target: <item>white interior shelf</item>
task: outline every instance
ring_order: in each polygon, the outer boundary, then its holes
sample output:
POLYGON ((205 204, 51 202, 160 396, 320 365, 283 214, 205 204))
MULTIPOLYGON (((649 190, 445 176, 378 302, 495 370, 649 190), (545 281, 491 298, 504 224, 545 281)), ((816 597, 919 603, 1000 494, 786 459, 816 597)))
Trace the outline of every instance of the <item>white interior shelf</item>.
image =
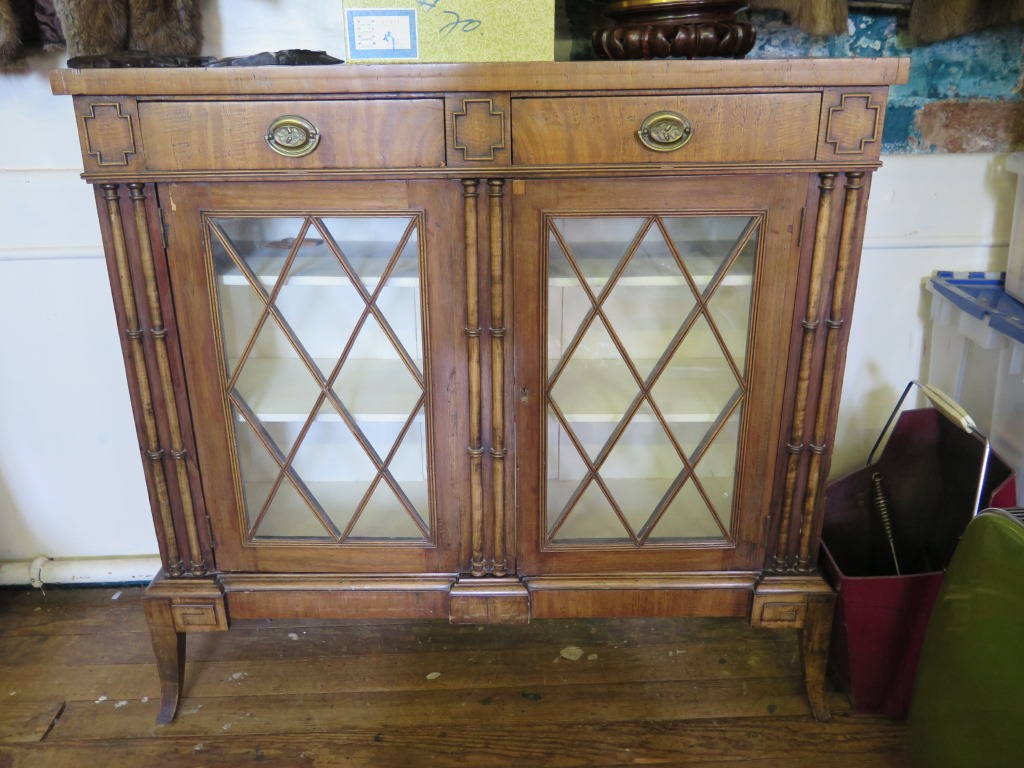
MULTIPOLYGON (((350 535, 354 539, 408 540, 423 541, 423 536, 405 508, 382 479, 350 535)), ((256 533, 256 538, 307 538, 329 540, 333 539, 288 480, 284 480, 275 500, 256 533)), ((369 485, 369 479, 363 481, 307 482, 306 486, 340 532, 344 531, 369 485)), ((399 485, 423 520, 429 524, 428 503, 429 486, 426 480, 399 480, 399 485)), ((268 482, 250 482, 244 484, 245 493, 255 507, 249 514, 257 514, 273 485, 268 482)))
MULTIPOLYGON (((666 539, 722 540, 722 533, 703 499, 689 480, 678 493, 652 532, 652 540, 666 539)), ((556 543, 609 539, 616 540, 627 539, 628 535, 598 486, 593 481, 553 538, 556 543)), ((674 478, 661 477, 609 478, 605 481, 634 531, 639 532, 657 507, 674 478)), ((698 467, 697 474, 704 489, 726 527, 730 526, 734 480, 732 476, 724 477, 702 476, 698 467)), ((549 524, 555 520, 578 485, 578 481, 548 480, 549 524)))
MULTIPOLYGON (((633 260, 618 281, 618 285, 637 287, 687 285, 686 281, 668 247, 656 250, 645 246, 634 255, 633 260)), ((628 247, 624 242, 610 247, 605 244, 588 243, 572 246, 574 260, 591 288, 600 289, 606 285, 628 247)), ((698 288, 703 289, 710 283, 721 264, 722 259, 699 254, 685 253, 684 262, 698 288)), ((548 275, 549 287, 580 287, 579 279, 564 258, 550 260, 548 275)), ((751 260, 741 258, 736 260, 722 281, 723 286, 750 286, 753 280, 751 260)))
MULTIPOLYGON (((632 402, 639 389, 623 362, 613 359, 574 358, 561 373, 552 394, 554 400, 570 422, 616 422, 621 418, 624 406, 632 402)), ((668 422, 710 422, 718 418, 723 408, 739 387, 731 368, 724 360, 698 359, 688 361, 686 366, 668 366, 653 389, 653 397, 668 422)), ((654 421, 653 415, 645 415, 642 410, 633 417, 635 422, 654 421)), ((637 361, 638 369, 645 371, 653 368, 653 361, 637 361)), ((551 361, 549 371, 555 367, 551 361)))
MULTIPOLYGON (((287 275, 287 285, 327 285, 350 286, 352 282, 331 250, 326 245, 302 246, 287 275)), ((345 251, 350 265, 369 290, 375 288, 396 247, 397 243, 378 243, 366 242, 345 251)), ((279 279, 289 251, 264 246, 254 248, 244 256, 246 263, 264 285, 272 287, 279 279)), ((419 287, 418 255, 413 242, 405 248, 415 258, 400 258, 386 283, 390 287, 419 287)), ((249 281, 234 262, 218 263, 218 282, 223 285, 249 285, 249 281)))
MULTIPOLYGON (((359 421, 405 421, 424 390, 402 361, 396 358, 349 358, 332 388, 350 413, 359 421)), ((236 388, 261 422, 280 422, 305 421, 322 389, 300 358, 250 358, 245 363, 236 388)), ((341 416, 328 404, 317 417, 318 421, 341 421, 341 416)), ((326 377, 337 361, 316 358, 315 362, 326 377)), ((415 360, 416 365, 422 370, 423 360, 415 360)), ((231 361, 231 371, 238 361, 231 361)), ((416 421, 423 421, 420 413, 416 421)))

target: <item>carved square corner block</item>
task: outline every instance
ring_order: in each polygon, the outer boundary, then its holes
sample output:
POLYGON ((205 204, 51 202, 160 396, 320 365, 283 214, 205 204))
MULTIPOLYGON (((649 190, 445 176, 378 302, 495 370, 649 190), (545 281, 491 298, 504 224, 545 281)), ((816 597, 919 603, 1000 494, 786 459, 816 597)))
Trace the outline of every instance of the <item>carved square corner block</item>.
POLYGON ((450 113, 451 143, 449 150, 449 164, 460 165, 503 162, 507 157, 509 144, 509 100, 506 94, 456 96, 446 99, 446 108, 450 113))
POLYGON ((861 92, 826 92, 823 107, 823 116, 819 147, 819 159, 853 160, 877 158, 880 153, 885 102, 884 97, 871 88, 861 92))
POLYGON ((223 598, 189 598, 176 598, 172 600, 171 608, 175 629, 180 632, 224 631, 228 629, 227 617, 223 598))
POLYGON ((97 167, 128 167, 131 159, 139 153, 136 137, 135 119, 131 111, 120 101, 88 101, 80 106, 80 115, 83 149, 87 159, 91 158, 97 167))

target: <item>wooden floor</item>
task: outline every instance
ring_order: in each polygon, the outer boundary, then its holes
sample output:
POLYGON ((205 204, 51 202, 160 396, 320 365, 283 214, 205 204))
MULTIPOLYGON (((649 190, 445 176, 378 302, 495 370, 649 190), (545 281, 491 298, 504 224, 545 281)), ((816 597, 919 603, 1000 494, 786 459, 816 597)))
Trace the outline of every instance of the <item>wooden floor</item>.
POLYGON ((741 619, 536 621, 523 627, 452 626, 443 622, 240 622, 227 634, 190 635, 184 699, 174 724, 155 727, 158 685, 137 587, 92 589, 0 590, 0 768, 145 768, 277 766, 369 766, 499 768, 503 766, 713 766, 717 768, 883 768, 903 766, 903 723, 853 714, 842 694, 832 691, 833 721, 821 725, 811 719, 802 691, 795 633, 752 630, 741 619))

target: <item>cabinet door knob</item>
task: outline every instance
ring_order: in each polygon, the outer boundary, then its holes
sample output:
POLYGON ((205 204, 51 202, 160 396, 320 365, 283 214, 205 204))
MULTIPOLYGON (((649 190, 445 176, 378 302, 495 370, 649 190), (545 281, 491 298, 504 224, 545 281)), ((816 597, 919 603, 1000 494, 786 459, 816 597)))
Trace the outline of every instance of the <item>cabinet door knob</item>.
POLYGON ((689 120, 681 114, 669 111, 661 111, 650 114, 643 122, 637 132, 639 139, 645 146, 654 151, 667 152, 676 150, 687 144, 693 136, 694 130, 689 120))
POLYGON ((287 157, 303 157, 313 152, 319 143, 320 135, 316 127, 309 121, 302 117, 293 115, 285 115, 272 120, 265 137, 269 146, 274 152, 287 157))

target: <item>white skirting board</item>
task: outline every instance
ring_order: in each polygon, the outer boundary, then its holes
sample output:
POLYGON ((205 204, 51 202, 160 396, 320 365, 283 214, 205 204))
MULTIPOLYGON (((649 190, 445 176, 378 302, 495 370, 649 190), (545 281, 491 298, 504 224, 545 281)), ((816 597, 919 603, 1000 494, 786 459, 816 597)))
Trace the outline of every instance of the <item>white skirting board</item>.
POLYGON ((69 585, 147 583, 161 570, 161 563, 158 557, 55 559, 41 556, 31 561, 0 562, 0 586, 15 586, 30 585, 38 588, 50 585, 69 585))

